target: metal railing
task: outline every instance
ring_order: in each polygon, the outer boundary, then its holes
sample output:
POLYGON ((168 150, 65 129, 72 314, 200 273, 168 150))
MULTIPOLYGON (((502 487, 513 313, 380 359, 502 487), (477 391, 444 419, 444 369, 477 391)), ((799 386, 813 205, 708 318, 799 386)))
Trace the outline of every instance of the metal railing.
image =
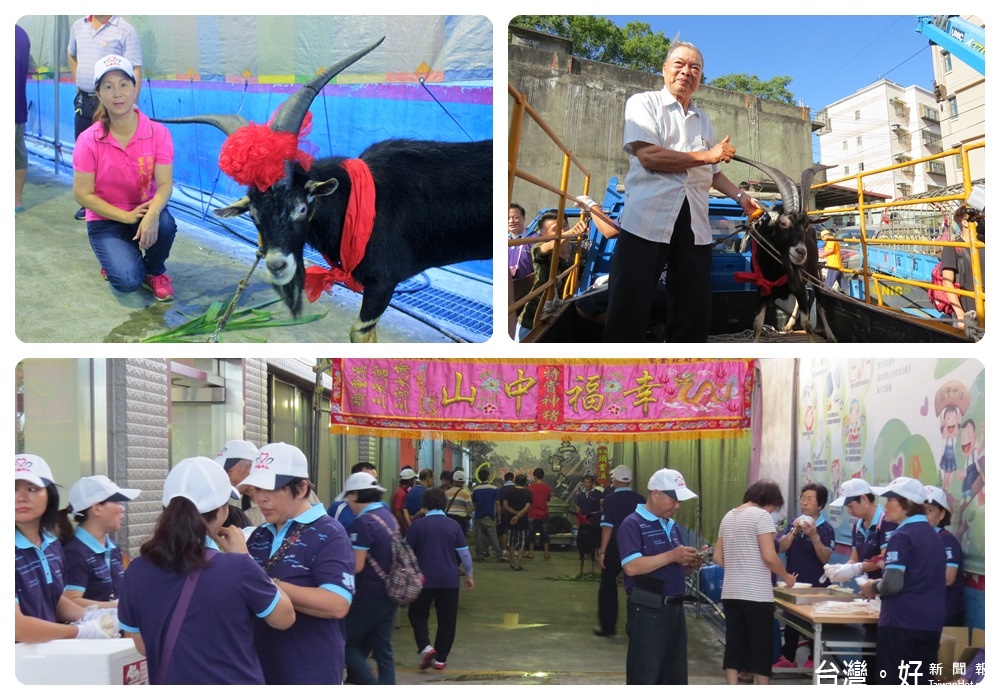
MULTIPOLYGON (((861 238, 840 239, 841 243, 860 243, 861 270, 859 274, 863 279, 865 300, 883 307, 883 290, 894 285, 906 284, 927 290, 945 291, 961 296, 974 298, 977 319, 980 326, 985 326, 985 295, 980 253, 986 245, 978 240, 975 222, 970 222, 970 241, 950 241, 932 237, 908 236, 922 232, 919 225, 903 226, 904 231, 895 232, 907 237, 900 237, 890 232, 875 238, 869 236, 868 212, 881 209, 885 218, 889 210, 930 204, 940 215, 943 211, 939 204, 945 202, 964 202, 970 195, 973 187, 969 167, 969 151, 985 148, 985 139, 938 153, 816 184, 811 189, 816 190, 846 182, 853 182, 858 192, 858 204, 854 206, 827 208, 808 212, 814 217, 826 217, 835 215, 858 214, 861 238), (946 287, 919 280, 903 278, 872 271, 869 265, 869 247, 886 247, 897 250, 924 250, 929 254, 938 254, 941 248, 952 247, 968 250, 973 274, 973 289, 959 289, 946 287), (864 195, 864 179, 882 173, 909 168, 922 163, 937 162, 952 156, 961 156, 963 178, 960 191, 937 196, 918 198, 905 198, 888 202, 867 204, 864 195)), ((923 232, 931 231, 934 227, 928 226, 923 232)))
POLYGON ((508 247, 522 246, 554 241, 548 279, 540 285, 537 280, 531 292, 516 301, 509 300, 508 314, 516 314, 532 299, 541 297, 534 317, 532 335, 538 331, 546 302, 554 299, 559 282, 563 282, 562 299, 576 294, 584 261, 581 255, 583 241, 587 239, 586 233, 571 237, 576 241, 572 265, 563 272, 559 272, 559 249, 566 238, 563 233, 567 200, 578 204, 575 197, 570 196, 567 191, 572 165, 584 176, 583 194, 589 195, 591 174, 546 122, 531 106, 525 96, 508 83, 508 92, 513 101, 508 140, 508 204, 512 201, 515 180, 522 180, 554 194, 558 197, 556 234, 552 236, 514 239, 508 240, 508 247), (526 115, 536 124, 562 153, 561 175, 558 187, 519 168, 517 164, 522 131, 526 115))

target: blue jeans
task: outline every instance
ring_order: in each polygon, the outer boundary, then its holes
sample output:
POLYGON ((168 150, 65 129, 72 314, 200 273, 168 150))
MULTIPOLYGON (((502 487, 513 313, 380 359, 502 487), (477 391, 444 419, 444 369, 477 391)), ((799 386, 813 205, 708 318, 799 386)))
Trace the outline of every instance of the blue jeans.
POLYGON ((395 673, 392 642, 394 623, 397 606, 385 597, 374 599, 355 599, 346 618, 347 630, 345 657, 348 677, 352 683, 364 685, 395 685, 395 673), (367 662, 369 652, 375 660, 378 670, 377 680, 367 662))
POLYGON ((127 293, 139 289, 147 275, 159 275, 165 272, 165 262, 169 255, 177 229, 176 223, 166 206, 160 214, 157 242, 143 253, 139 248, 138 241, 134 240, 139 224, 128 224, 107 220, 88 221, 87 225, 89 242, 107 276, 109 282, 116 291, 127 293))

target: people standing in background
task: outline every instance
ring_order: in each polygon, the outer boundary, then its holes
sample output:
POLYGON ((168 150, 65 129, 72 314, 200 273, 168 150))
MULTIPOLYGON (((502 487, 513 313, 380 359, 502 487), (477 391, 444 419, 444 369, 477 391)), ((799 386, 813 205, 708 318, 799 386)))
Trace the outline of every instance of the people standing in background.
POLYGON ((397 521, 401 532, 405 535, 410 523, 409 517, 405 507, 406 498, 411 487, 412 488, 416 480, 416 473, 411 467, 407 466, 401 470, 399 477, 399 484, 393 496, 392 505, 392 512, 397 521))
MULTIPOLYGON (((255 445, 250 441, 236 439, 228 441, 217 454, 214 459, 226 472, 232 485, 239 491, 238 487, 249 475, 251 466, 256 459, 258 451, 255 445)), ((241 493, 240 498, 232 504, 242 511, 252 526, 257 526, 265 521, 259 509, 245 493, 241 493)))
POLYGON ((470 590, 474 589, 473 566, 465 535, 455 523, 445 516, 446 496, 441 489, 434 488, 424 491, 422 498, 422 507, 427 514, 416 521, 406 537, 416 556, 420 570, 425 575, 425 584, 419 596, 408 608, 408 617, 411 624, 418 652, 421 658, 420 669, 444 670, 456 636, 460 583, 459 572, 455 565, 456 556, 461 560, 465 575, 466 587, 470 590), (433 604, 436 610, 437 630, 433 646, 430 642, 429 623, 430 609, 433 604))
MULTIPOLYGON (((74 104, 75 115, 74 128, 76 139, 93 124, 99 101, 90 69, 101 57, 111 54, 123 57, 129 61, 133 69, 135 78, 135 103, 137 106, 142 84, 142 69, 143 61, 140 37, 134 27, 119 15, 90 15, 76 20, 71 26, 67 53, 70 72, 77 88, 74 104)), ((82 205, 73 217, 78 220, 84 220, 87 211, 82 205)))
POLYGON ((271 685, 304 684, 340 685, 343 681, 345 663, 346 617, 355 594, 355 558, 347 533, 339 522, 326 514, 322 505, 310 499, 314 488, 308 477, 308 464, 304 453, 295 446, 279 442, 262 446, 248 477, 241 485, 260 508, 267 523, 255 529, 246 544, 251 557, 291 600, 297 615, 294 627, 283 631, 258 624, 254 640, 266 682, 271 685))
POLYGON ((745 492, 742 505, 729 511, 721 522, 713 558, 715 563, 726 570, 723 582, 722 599, 726 622, 726 642, 723 666, 727 684, 736 685, 740 671, 752 671, 756 685, 768 684, 772 671, 774 600, 771 573, 776 574, 786 586, 791 587, 796 581, 795 575, 788 572, 775 551, 774 538, 776 530, 772 514, 780 510, 785 502, 779 488, 774 481, 764 479, 754 483, 745 492))
POLYGON ((476 474, 480 483, 472 490, 472 498, 474 506, 474 521, 477 562, 483 562, 490 554, 490 548, 494 551, 497 563, 501 563, 505 560, 497 537, 497 526, 500 503, 498 499, 499 491, 498 487, 492 483, 492 477, 489 467, 481 466, 476 474))
POLYGON ((605 495, 602 505, 601 528, 601 542, 597 553, 598 562, 601 567, 601 578, 598 594, 598 616, 599 626, 593 630, 595 635, 602 637, 610 637, 615 635, 619 610, 618 599, 618 578, 622 570, 616 536, 618 528, 627 516, 634 512, 639 505, 645 502, 644 498, 631 488, 633 477, 632 469, 625 465, 617 465, 611 475, 613 490, 605 495))
POLYGON ((529 527, 528 511, 532 502, 532 494, 527 488, 527 476, 523 474, 517 474, 514 478, 514 486, 503 494, 502 508, 509 518, 508 545, 509 566, 516 571, 522 571, 521 561, 528 535, 529 527))
POLYGON ((350 682, 363 685, 395 685, 395 669, 392 637, 397 605, 388 597, 385 580, 390 570, 393 538, 399 529, 395 519, 381 501, 385 489, 379 485, 375 477, 364 472, 359 472, 348 479, 340 499, 347 502, 355 517, 348 531, 355 558, 355 572, 356 594, 347 617, 346 661, 350 682), (370 654, 373 658, 379 671, 376 678, 366 660, 370 654))
POLYGON ((24 137, 28 113, 28 107, 26 91, 27 77, 29 73, 34 71, 34 66, 30 51, 30 40, 24 29, 15 24, 15 164, 15 216, 24 209, 22 198, 24 186, 27 178, 28 158, 24 137))
POLYGON ((117 607, 123 584, 124 572, 122 552, 110 536, 121 529, 125 513, 123 503, 135 500, 142 491, 138 489, 123 489, 102 474, 79 479, 69 492, 69 506, 60 513, 60 536, 66 557, 66 597, 83 606, 117 607), (68 520, 71 513, 78 524, 74 528, 68 520))
POLYGON ((686 685, 688 681, 687 630, 684 610, 685 574, 700 565, 700 558, 694 548, 684 544, 678 527, 672 518, 685 500, 697 498, 696 494, 688 489, 680 472, 664 468, 654 473, 648 483, 649 494, 645 504, 641 504, 626 518, 618 529, 618 545, 625 577, 624 586, 628 597, 627 616, 628 648, 626 666, 626 684, 686 685))
POLYGON ((860 586, 861 597, 871 599, 878 595, 881 601, 876 640, 876 677, 881 685, 928 685, 935 682, 929 670, 938 660, 939 645, 947 607, 946 578, 947 557, 942 539, 926 517, 924 503, 927 496, 924 486, 918 480, 907 477, 898 477, 885 487, 875 490, 876 494, 886 499, 885 508, 886 518, 897 525, 886 546, 884 575, 879 579, 869 579, 860 586))
POLYGON ((460 525, 464 533, 468 532, 470 518, 474 512, 474 507, 471 493, 465 488, 466 480, 466 473, 461 470, 456 470, 451 475, 452 486, 445 490, 448 501, 445 511, 446 515, 460 525))
POLYGON ((577 548, 579 553, 580 567, 578 577, 582 579, 585 559, 589 558, 591 562, 591 575, 595 574, 594 566, 600 541, 600 519, 602 492, 594 486, 594 476, 588 472, 583 476, 572 498, 571 509, 576 514, 577 528, 577 548))
MULTIPOLYGON (((348 506, 346 502, 338 498, 333 500, 327 510, 327 514, 334 518, 344 526, 345 530, 349 528, 353 522, 355 517, 352 510, 348 506)), ((377 479, 377 468, 372 463, 364 461, 354 464, 349 471, 351 475, 359 473, 366 473, 377 479)))
POLYGON ((266 677, 255 646, 255 625, 278 631, 290 629, 297 619, 292 600, 251 558, 241 531, 235 527, 223 528, 233 490, 225 471, 208 457, 195 457, 179 461, 168 474, 163 484, 163 507, 153 533, 127 568, 118 613, 123 631, 134 640, 137 650, 147 657, 151 684, 204 684, 219 685, 264 684, 266 677))
POLYGON ((550 559, 549 548, 550 540, 548 530, 549 508, 549 502, 551 498, 552 490, 544 481, 545 473, 541 467, 537 467, 532 471, 533 482, 527 486, 532 498, 531 505, 528 511, 529 526, 528 539, 528 551, 524 558, 532 560, 536 538, 544 549, 544 559, 550 559))
POLYGON ((64 552, 55 532, 59 503, 59 495, 49 465, 38 454, 15 454, 15 601, 14 642, 40 643, 60 639, 108 639, 118 631, 105 629, 97 619, 84 620, 85 610, 64 595, 64 552))
POLYGON ((945 547, 946 559, 946 608, 944 626, 966 627, 965 614, 964 575, 963 567, 964 555, 960 541, 947 529, 951 524, 951 514, 948 508, 946 494, 941 488, 934 486, 926 486, 925 513, 928 521, 937 531, 945 547))
MULTIPOLYGON (((828 498, 827 488, 820 484, 808 483, 801 488, 799 506, 801 515, 790 523, 781 534, 774 539, 778 552, 786 555, 785 569, 796 576, 799 583, 808 583, 815 587, 825 587, 830 584, 820 582, 824 577, 824 566, 829 560, 835 546, 835 531, 822 514, 828 498)), ((795 660, 801 634, 791 625, 785 625, 781 658, 774 664, 775 668, 796 668, 795 660)), ((813 651, 810 645, 809 657, 804 668, 813 668, 813 651)))

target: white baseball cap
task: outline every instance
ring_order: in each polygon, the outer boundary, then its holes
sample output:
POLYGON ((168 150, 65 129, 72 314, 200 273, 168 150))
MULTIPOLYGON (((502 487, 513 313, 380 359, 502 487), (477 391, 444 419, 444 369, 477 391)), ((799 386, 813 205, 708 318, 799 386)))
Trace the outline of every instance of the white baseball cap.
POLYGON ((68 499, 73 514, 79 514, 96 504, 108 501, 131 501, 138 497, 142 490, 137 489, 122 489, 105 475, 95 475, 82 478, 70 489, 68 499))
POLYGON ((624 483, 631 483, 632 479, 632 469, 625 465, 617 465, 611 473, 612 480, 624 483))
POLYGON ((875 493, 871 486, 865 480, 858 478, 850 479, 842 483, 838 492, 838 498, 829 504, 832 507, 839 507, 844 506, 846 499, 875 493))
POLYGON ((228 441, 222 448, 216 456, 215 461, 224 468, 227 460, 231 459, 248 460, 252 462, 257 458, 258 451, 252 442, 237 439, 228 441))
POLYGON ((379 485, 375 476, 363 471, 350 475, 345 484, 344 490, 337 496, 336 500, 340 501, 344 501, 349 492, 371 489, 374 488, 384 493, 385 489, 379 485))
POLYGON ((417 474, 413 469, 409 468, 404 468, 400 473, 399 478, 402 480, 406 480, 416 478, 417 474))
POLYGON ((464 471, 459 470, 454 472, 453 473, 452 478, 453 482, 458 483, 465 483, 466 479, 466 475, 464 471))
POLYGON ((215 461, 206 457, 199 456, 184 459, 177 463, 168 474, 163 484, 163 504, 165 508, 175 497, 182 497, 192 502, 200 513, 205 514, 216 510, 230 500, 239 498, 239 494, 231 485, 227 474, 215 461))
POLYGON ((659 470, 652 475, 647 485, 648 490, 667 491, 674 492, 676 500, 681 501, 699 497, 695 493, 686 488, 684 479, 680 472, 670 469, 665 468, 659 470))
POLYGON ((896 478, 885 487, 878 487, 872 489, 875 494, 885 498, 892 497, 899 498, 903 498, 915 503, 920 504, 924 503, 927 497, 927 494, 923 485, 918 480, 908 477, 901 477, 896 478))
POLYGON ((265 445, 261 447, 251 467, 249 476, 241 482, 239 486, 253 486, 266 490, 273 490, 283 487, 296 478, 309 479, 307 459, 301 449, 286 443, 280 442, 265 445))
POLYGON ((126 74, 134 84, 136 81, 133 66, 130 60, 124 57, 113 54, 108 54, 96 62, 94 72, 94 84, 96 88, 105 74, 113 70, 119 70, 126 74))
POLYGON ((49 466, 45 460, 38 456, 33 454, 24 453, 15 455, 15 480, 25 480, 38 486, 44 488, 54 483, 53 475, 49 466))
POLYGON ((945 510, 950 512, 947 496, 944 490, 939 487, 927 485, 925 488, 925 492, 926 496, 925 503, 937 505, 945 510))

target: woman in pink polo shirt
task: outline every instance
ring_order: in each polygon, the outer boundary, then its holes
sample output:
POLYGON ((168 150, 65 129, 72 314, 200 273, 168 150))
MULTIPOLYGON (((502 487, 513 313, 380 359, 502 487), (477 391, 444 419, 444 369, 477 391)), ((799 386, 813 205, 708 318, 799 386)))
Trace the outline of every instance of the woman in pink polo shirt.
POLYGON ((169 301, 173 295, 172 281, 165 273, 165 266, 176 232, 176 223, 166 207, 172 192, 173 143, 169 132, 163 125, 151 121, 135 107, 137 92, 133 68, 129 60, 118 55, 107 55, 95 65, 95 87, 100 103, 94 117, 94 124, 79 136, 74 151, 74 197, 85 209, 90 244, 102 266, 102 274, 118 292, 133 292, 141 286, 151 290, 158 301, 169 301))

